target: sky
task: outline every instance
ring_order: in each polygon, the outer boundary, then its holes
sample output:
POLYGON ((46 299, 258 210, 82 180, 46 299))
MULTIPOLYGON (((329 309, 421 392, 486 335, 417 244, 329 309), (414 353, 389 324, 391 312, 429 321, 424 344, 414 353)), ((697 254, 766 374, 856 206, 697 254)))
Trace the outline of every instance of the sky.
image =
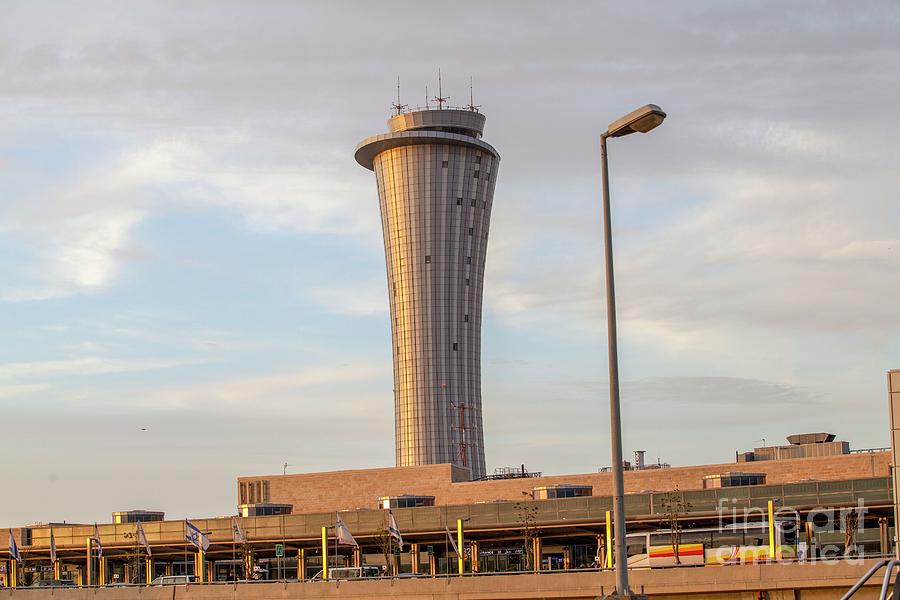
POLYGON ((520 464, 548 474, 591 472, 610 463, 598 135, 618 116, 652 101, 669 114, 653 133, 610 140, 610 156, 625 454, 646 449, 648 460, 683 465, 734 461, 735 451, 779 443, 790 433, 829 430, 859 449, 888 446, 885 371, 900 366, 900 132, 895 112, 900 86, 900 6, 895 2, 415 2, 43 2, 4 0, 0 6, 0 468, 0 527, 50 521, 105 522, 114 510, 161 509, 172 519, 234 514, 237 476, 391 466, 394 459, 391 351, 384 258, 374 175, 352 160, 357 142, 384 131, 400 76, 402 102, 416 106, 436 91, 438 69, 451 104, 468 104, 469 77, 486 120, 485 139, 501 153, 484 283, 483 400, 487 469, 520 464))

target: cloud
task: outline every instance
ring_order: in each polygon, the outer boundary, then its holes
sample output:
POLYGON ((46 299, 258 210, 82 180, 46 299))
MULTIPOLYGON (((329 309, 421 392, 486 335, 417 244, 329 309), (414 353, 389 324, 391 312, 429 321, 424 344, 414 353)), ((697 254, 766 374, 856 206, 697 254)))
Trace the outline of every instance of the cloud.
POLYGON ((358 416, 377 410, 367 396, 372 393, 352 394, 350 389, 366 389, 360 385, 385 376, 384 369, 379 365, 357 363, 347 364, 303 365, 278 373, 218 380, 210 382, 173 387, 162 387, 148 391, 137 403, 143 407, 163 410, 198 410, 204 408, 226 411, 257 413, 261 406, 282 415, 309 414, 310 409, 315 412, 322 402, 327 402, 329 416, 352 415, 358 416))
POLYGON ((50 389, 51 386, 47 384, 20 384, 8 385, 0 384, 0 400, 6 400, 19 397, 46 391, 50 389))
POLYGON ((193 209, 231 210, 242 216, 248 227, 257 232, 287 231, 296 234, 348 235, 376 231, 377 210, 365 211, 356 210, 358 192, 354 186, 328 172, 330 167, 319 163, 301 170, 292 165, 253 162, 240 158, 260 141, 234 135, 216 135, 202 139, 174 138, 154 141, 143 147, 124 151, 100 165, 94 165, 48 187, 19 205, 0 205, 0 214, 6 214, 6 231, 12 238, 20 240, 28 251, 26 263, 15 266, 17 276, 0 283, 0 299, 10 302, 47 299, 97 290, 111 283, 124 263, 151 259, 134 238, 136 230, 152 214, 193 209))
POLYGON ((319 287, 302 292, 325 311, 330 313, 351 316, 365 316, 388 313, 388 300, 385 282, 361 282, 357 281, 349 284, 319 287))
POLYGON ((90 376, 167 369, 196 363, 188 361, 132 359, 120 359, 100 357, 83 357, 79 358, 45 361, 9 363, 0 363, 0 380, 29 379, 43 379, 60 376, 90 376))

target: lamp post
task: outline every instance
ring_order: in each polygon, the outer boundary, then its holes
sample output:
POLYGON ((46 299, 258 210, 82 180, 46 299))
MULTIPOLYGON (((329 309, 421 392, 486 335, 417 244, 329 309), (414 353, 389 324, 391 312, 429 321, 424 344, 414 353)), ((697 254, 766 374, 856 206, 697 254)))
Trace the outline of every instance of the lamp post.
POLYGON ((605 133, 600 136, 601 147, 602 181, 607 309, 611 438, 613 485, 613 516, 615 548, 616 596, 631 597, 628 582, 624 500, 624 474, 622 448, 618 371, 616 315, 610 206, 607 148, 607 138, 622 136, 637 132, 646 133, 661 124, 666 115, 659 106, 648 104, 612 122, 605 133))

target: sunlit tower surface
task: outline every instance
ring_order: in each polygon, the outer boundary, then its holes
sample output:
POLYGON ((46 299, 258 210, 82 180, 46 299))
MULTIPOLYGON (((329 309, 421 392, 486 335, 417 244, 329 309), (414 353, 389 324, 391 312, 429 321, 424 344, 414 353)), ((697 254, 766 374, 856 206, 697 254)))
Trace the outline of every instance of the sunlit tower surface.
POLYGON ((472 103, 465 109, 444 108, 446 100, 439 95, 438 108, 408 110, 397 101, 394 115, 388 121, 389 133, 366 138, 356 147, 356 162, 375 172, 383 227, 393 347, 396 453, 397 466, 450 463, 469 468, 474 479, 485 475, 481 390, 481 349, 482 287, 493 193, 500 157, 493 147, 481 140, 485 118, 472 103))

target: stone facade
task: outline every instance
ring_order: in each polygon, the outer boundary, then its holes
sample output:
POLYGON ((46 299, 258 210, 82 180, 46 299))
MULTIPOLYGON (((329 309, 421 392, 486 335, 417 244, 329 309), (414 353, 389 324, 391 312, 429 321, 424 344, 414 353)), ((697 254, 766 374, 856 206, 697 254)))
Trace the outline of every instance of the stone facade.
MULTIPOLYGON (((272 502, 293 504, 295 513, 321 512, 363 508, 374 509, 378 497, 408 493, 434 496, 436 505, 466 504, 499 500, 521 500, 523 491, 530 494, 533 487, 564 483, 593 486, 593 496, 611 495, 612 491, 612 473, 591 473, 489 481, 469 481, 467 470, 447 464, 418 466, 239 478, 238 485, 268 480, 272 502)), ((766 484, 793 483, 808 480, 826 481, 871 477, 886 477, 890 475, 888 452, 871 453, 754 463, 754 470, 766 474, 766 484)), ((625 472, 625 493, 656 491, 703 489, 703 476, 735 470, 734 463, 716 464, 625 472)))

